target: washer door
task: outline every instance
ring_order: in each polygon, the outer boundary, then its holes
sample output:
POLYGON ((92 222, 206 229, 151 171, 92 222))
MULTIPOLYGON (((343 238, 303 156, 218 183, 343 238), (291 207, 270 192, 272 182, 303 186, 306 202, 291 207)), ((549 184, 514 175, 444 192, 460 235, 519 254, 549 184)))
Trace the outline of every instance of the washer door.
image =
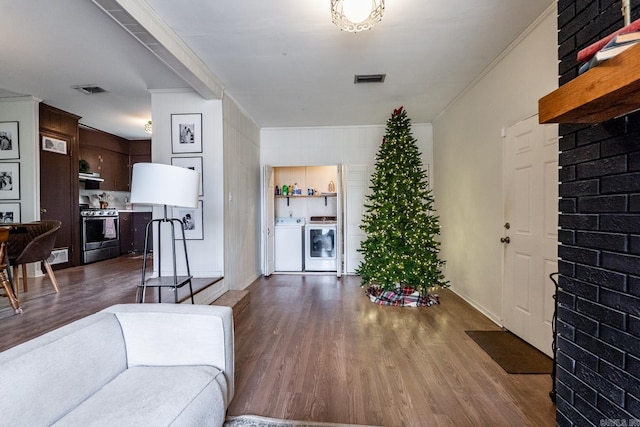
POLYGON ((336 226, 321 226, 307 225, 306 239, 305 244, 306 249, 305 266, 305 271, 336 271, 337 262, 336 231, 336 226))
POLYGON ((319 228, 315 228, 310 230, 309 236, 310 240, 310 249, 309 254, 310 258, 334 259, 336 250, 335 241, 335 229, 319 228))

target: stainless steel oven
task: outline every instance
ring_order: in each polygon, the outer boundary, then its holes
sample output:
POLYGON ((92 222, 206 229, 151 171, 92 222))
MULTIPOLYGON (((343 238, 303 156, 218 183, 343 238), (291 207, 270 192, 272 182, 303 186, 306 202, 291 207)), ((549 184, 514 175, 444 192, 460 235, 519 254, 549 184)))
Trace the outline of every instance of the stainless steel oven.
POLYGON ((117 209, 101 209, 81 208, 80 213, 81 217, 82 261, 84 264, 116 257, 120 255, 120 232, 119 215, 117 209))

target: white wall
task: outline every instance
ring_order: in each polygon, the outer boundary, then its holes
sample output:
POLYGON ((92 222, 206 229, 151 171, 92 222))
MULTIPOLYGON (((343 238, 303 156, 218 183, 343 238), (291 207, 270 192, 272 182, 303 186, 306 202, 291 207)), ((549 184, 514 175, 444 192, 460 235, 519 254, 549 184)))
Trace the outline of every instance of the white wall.
POLYGON ((20 159, 14 159, 0 160, 4 162, 20 162, 20 200, 4 200, 0 203, 20 203, 21 217, 21 222, 30 222, 40 219, 39 208, 40 210, 39 153, 39 100, 30 96, 0 99, 0 122, 18 122, 19 143, 20 159))
MULTIPOLYGON (((385 125, 378 126, 320 127, 290 128, 264 128, 260 130, 261 163, 273 166, 305 166, 349 164, 363 165, 375 163, 375 157, 386 129, 385 125)), ((431 124, 412 124, 412 133, 422 154, 423 165, 432 165, 432 154, 433 140, 431 124)))
MULTIPOLYGON (((152 147, 152 161, 158 163, 171 164, 171 157, 203 157, 203 186, 204 196, 199 199, 203 201, 203 240, 187 240, 190 270, 194 277, 214 277, 224 275, 224 234, 223 137, 222 100, 205 100, 195 92, 169 91, 152 91, 152 116, 153 124, 152 147), (195 114, 202 113, 202 153, 192 153, 172 154, 171 139, 171 114, 195 114)), ((172 265, 168 257, 171 243, 167 232, 163 232, 163 255, 162 266, 163 274, 170 274, 172 265)), ((186 271, 182 255, 178 255, 178 272, 186 271)), ((215 287, 217 296, 222 294, 227 285, 222 283, 215 287)), ((162 208, 154 208, 154 218, 162 218, 162 208)), ((154 257, 154 270, 157 271, 157 257, 154 257)), ((177 245, 178 251, 182 245, 177 245)))
POLYGON ((440 216, 442 257, 447 263, 445 274, 454 290, 499 324, 502 317, 502 273, 503 245, 499 240, 504 234, 502 180, 503 142, 501 130, 537 113, 537 100, 557 87, 557 35, 556 10, 555 3, 496 63, 441 114, 434 122, 434 153, 435 177, 438 184, 434 189, 435 205, 440 216))
POLYGON ((237 105, 231 98, 225 97, 223 101, 224 169, 224 193, 226 197, 224 212, 224 260, 225 282, 231 290, 244 289, 260 275, 260 199, 260 163, 259 128, 237 105))

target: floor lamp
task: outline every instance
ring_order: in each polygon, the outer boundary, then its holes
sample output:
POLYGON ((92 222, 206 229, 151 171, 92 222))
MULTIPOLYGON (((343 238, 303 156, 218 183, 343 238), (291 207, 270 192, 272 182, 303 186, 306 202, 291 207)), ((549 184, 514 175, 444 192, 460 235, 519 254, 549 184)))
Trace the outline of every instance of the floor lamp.
POLYGON ((175 294, 175 302, 178 303, 178 289, 188 284, 191 297, 191 303, 194 304, 193 291, 184 230, 184 222, 178 218, 169 218, 168 213, 168 207, 178 207, 197 208, 200 182, 200 173, 190 169, 157 163, 137 163, 133 166, 131 190, 131 204, 164 206, 164 218, 153 219, 146 224, 142 274, 139 302, 144 303, 147 287, 158 287, 158 302, 161 302, 161 294, 162 288, 170 288, 175 294), (146 263, 149 250, 148 246, 149 234, 155 223, 157 231, 157 246, 156 251, 158 264, 158 277, 146 279, 146 263), (162 226, 169 226, 171 234, 172 276, 162 276, 162 226), (178 275, 177 268, 176 241, 175 230, 176 226, 181 230, 186 268, 186 275, 178 275))

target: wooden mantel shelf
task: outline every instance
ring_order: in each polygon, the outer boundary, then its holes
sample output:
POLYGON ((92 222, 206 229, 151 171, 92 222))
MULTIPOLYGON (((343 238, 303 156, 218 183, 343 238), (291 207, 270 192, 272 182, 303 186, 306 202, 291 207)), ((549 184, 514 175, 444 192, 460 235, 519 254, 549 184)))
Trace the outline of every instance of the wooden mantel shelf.
POLYGON ((640 43, 634 46, 577 77, 539 100, 539 123, 600 123, 640 109, 640 43))

